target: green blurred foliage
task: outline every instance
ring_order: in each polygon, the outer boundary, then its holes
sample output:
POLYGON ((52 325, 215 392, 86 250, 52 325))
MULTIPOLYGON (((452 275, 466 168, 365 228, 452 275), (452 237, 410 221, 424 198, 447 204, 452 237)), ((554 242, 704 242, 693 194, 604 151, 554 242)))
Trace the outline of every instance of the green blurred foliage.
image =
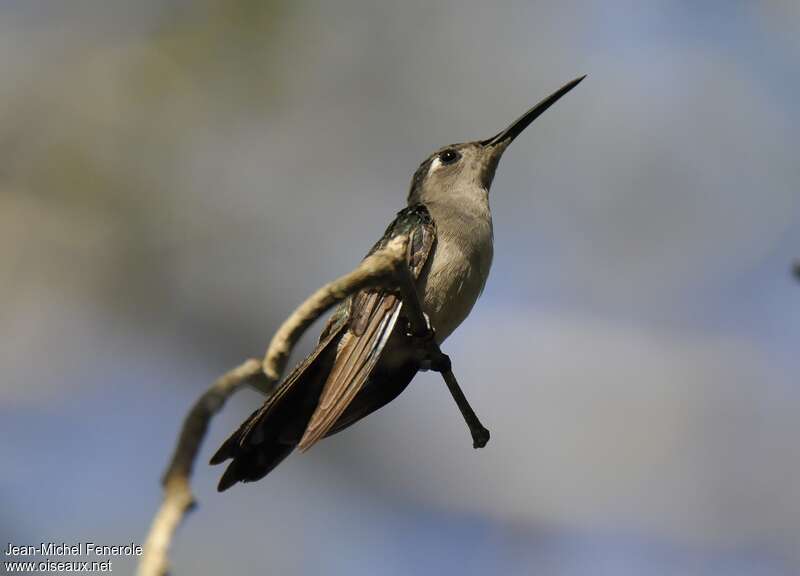
POLYGON ((280 94, 281 79, 271 49, 282 20, 290 16, 293 4, 282 0, 208 1, 164 6, 154 27, 143 26, 129 34, 72 37, 61 22, 45 22, 37 29, 50 48, 41 58, 31 57, 27 84, 9 94, 7 112, 0 116, 0 217, 3 259, 10 264, 7 279, 0 288, 7 303, 40 285, 138 314, 139 303, 147 302, 152 314, 169 302, 152 296, 168 282, 169 246, 180 240, 170 226, 183 210, 176 189, 186 148, 199 134, 230 123, 270 113, 280 94))

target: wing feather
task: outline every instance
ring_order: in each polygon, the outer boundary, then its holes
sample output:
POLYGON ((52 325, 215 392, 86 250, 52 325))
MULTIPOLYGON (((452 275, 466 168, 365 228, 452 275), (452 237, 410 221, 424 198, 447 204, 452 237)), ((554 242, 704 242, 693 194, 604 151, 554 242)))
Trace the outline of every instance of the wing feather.
MULTIPOLYGON (((379 290, 367 290, 359 293, 353 297, 348 331, 342 338, 333 367, 326 381, 316 409, 298 446, 301 451, 307 450, 328 433, 364 385, 379 359, 386 343, 393 330, 402 307, 400 299, 391 292, 379 290)), ((406 257, 415 279, 421 273, 435 240, 435 227, 424 205, 415 205, 400 212, 396 220, 392 223, 381 241, 376 244, 371 253, 383 247, 388 240, 400 234, 408 234, 410 240, 406 257)))
POLYGON ((211 460, 211 464, 217 464, 234 457, 242 447, 261 443, 264 433, 263 426, 267 421, 270 415, 282 400, 328 347, 335 341, 337 337, 347 325, 345 321, 346 317, 344 309, 339 309, 331 317, 323 331, 316 348, 304 360, 297 364, 287 377, 277 386, 273 389, 260 408, 253 412, 242 424, 223 444, 214 455, 211 460))
POLYGON ((265 426, 269 426, 269 417, 306 373, 320 358, 323 353, 335 342, 337 337, 347 325, 335 313, 325 329, 315 350, 294 368, 284 381, 274 388, 261 406, 250 415, 233 434, 229 436, 212 457, 210 463, 217 464, 244 454, 252 447, 261 444, 265 441, 265 426))

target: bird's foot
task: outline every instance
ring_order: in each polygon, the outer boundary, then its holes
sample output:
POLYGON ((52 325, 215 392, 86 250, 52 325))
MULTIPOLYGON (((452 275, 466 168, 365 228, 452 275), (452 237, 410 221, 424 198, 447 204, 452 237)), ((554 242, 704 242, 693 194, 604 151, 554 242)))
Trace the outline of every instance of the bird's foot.
POLYGON ((441 374, 445 373, 452 372, 452 365, 449 356, 439 350, 437 350, 428 355, 428 361, 429 369, 441 374))
POLYGON ((426 323, 426 328, 424 332, 420 333, 414 332, 413 327, 409 325, 407 330, 407 334, 414 342, 413 346, 418 356, 420 364, 420 370, 425 371, 432 370, 439 373, 450 372, 452 369, 450 358, 440 350, 438 344, 435 339, 435 330, 432 326, 428 315, 423 313, 426 323))
POLYGON ((421 333, 417 331, 414 325, 410 320, 406 320, 406 335, 423 343, 432 340, 435 332, 430 320, 430 317, 424 311, 422 314, 425 320, 426 326, 421 333))

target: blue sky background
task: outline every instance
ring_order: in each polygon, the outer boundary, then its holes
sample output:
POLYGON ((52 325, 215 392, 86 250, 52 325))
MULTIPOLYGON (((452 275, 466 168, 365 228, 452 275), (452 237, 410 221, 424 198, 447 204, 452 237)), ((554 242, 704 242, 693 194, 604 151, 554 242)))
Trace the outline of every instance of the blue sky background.
MULTIPOLYGON (((0 457, 0 533, 16 545, 54 541, 141 542, 161 497, 158 482, 185 410, 213 378, 247 356, 260 355, 276 326, 307 293, 355 265, 403 204, 411 173, 430 151, 444 144, 490 136, 564 81, 588 72, 589 78, 514 143, 498 170, 491 196, 496 245, 492 276, 471 318, 445 343, 465 392, 494 436, 485 450, 475 452, 457 410, 437 377, 422 374, 393 405, 302 456, 294 456, 264 481, 216 495, 217 469, 198 463, 194 486, 201 506, 181 529, 174 552, 175 573, 386 574, 518 574, 789 575, 800 571, 800 388, 800 286, 789 273, 800 252, 800 168, 798 164, 800 4, 792 0, 737 2, 403 2, 104 2, 5 2, 0 9, 0 303, 0 457)), ((246 390, 215 420, 201 455, 202 462, 260 399, 246 390)), ((114 571, 133 570, 122 559, 114 571)))

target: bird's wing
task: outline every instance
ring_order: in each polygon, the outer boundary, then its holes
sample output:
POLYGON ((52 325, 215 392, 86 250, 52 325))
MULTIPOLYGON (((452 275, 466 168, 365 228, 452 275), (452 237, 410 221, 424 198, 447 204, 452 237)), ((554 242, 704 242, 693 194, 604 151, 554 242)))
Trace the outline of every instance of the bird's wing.
POLYGON ((278 405, 287 393, 293 388, 295 383, 304 375, 306 371, 329 345, 333 343, 336 337, 346 327, 347 309, 346 305, 339 307, 329 320, 322 332, 316 347, 304 360, 300 362, 265 401, 255 418, 251 418, 248 427, 244 430, 243 440, 259 422, 265 420, 269 415, 274 407, 278 405))
MULTIPOLYGON (((311 417, 298 448, 305 451, 327 434, 362 387, 378 361, 400 313, 402 302, 395 294, 384 290, 365 290, 356 294, 351 301, 348 329, 341 339, 334 364, 325 384, 316 409, 311 417)), ((390 240, 400 235, 407 235, 409 239, 406 258, 414 279, 418 277, 426 263, 436 238, 435 225, 426 207, 421 204, 415 204, 401 211, 387 229, 383 237, 371 250, 371 254, 385 247, 390 240)))

